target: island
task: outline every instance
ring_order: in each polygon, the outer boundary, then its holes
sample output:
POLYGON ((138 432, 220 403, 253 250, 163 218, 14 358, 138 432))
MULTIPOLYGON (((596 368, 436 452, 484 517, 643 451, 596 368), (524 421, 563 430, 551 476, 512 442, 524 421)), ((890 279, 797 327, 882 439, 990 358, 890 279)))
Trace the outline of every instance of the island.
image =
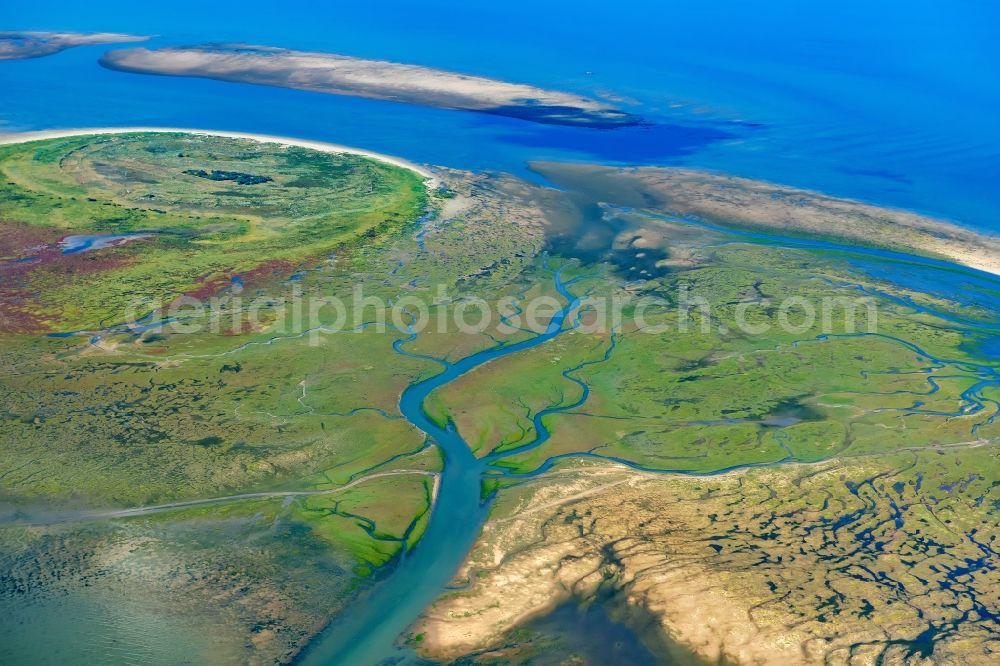
POLYGON ((540 123, 606 129, 636 125, 642 122, 640 118, 597 100, 579 95, 421 66, 326 53, 310 52, 243 44, 214 44, 201 46, 150 49, 132 48, 109 51, 99 61, 109 69, 134 73, 196 77, 282 87, 324 93, 394 101, 442 108, 474 111, 518 118, 540 123))
POLYGON ((117 43, 146 41, 150 37, 115 33, 36 32, 24 31, 20 32, 0 32, 0 60, 11 60, 35 58, 54 54, 73 47, 117 43))

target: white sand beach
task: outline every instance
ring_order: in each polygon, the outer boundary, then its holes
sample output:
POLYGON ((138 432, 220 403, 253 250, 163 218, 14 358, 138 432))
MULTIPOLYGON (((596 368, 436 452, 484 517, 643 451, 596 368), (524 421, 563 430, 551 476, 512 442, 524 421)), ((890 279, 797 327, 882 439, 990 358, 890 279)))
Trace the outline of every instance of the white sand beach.
POLYGON ((134 133, 139 132, 164 133, 184 133, 244 139, 265 143, 272 143, 296 146, 329 153, 358 155, 414 171, 423 177, 428 188, 432 189, 437 187, 439 182, 436 176, 427 168, 400 158, 362 149, 325 142, 270 135, 207 129, 152 127, 107 127, 103 128, 76 128, 8 133, 0 133, 0 145, 74 136, 134 133))

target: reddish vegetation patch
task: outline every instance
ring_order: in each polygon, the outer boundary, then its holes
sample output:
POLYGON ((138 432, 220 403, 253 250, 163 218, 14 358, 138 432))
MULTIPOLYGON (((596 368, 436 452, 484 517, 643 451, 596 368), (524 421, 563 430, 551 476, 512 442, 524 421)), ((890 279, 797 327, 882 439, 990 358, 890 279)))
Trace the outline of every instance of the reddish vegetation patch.
POLYGON ((242 279, 245 287, 257 287, 265 285, 277 278, 283 279, 294 273, 296 269, 296 265, 286 260, 270 260, 249 271, 239 274, 238 277, 242 279))
POLYGON ((114 270, 132 262, 131 258, 116 253, 98 252, 64 255, 59 244, 60 240, 67 235, 64 231, 28 225, 16 222, 0 221, 0 331, 23 333, 46 331, 44 312, 47 305, 39 285, 64 285, 72 283, 82 275, 114 270))
POLYGON ((37 313, 32 310, 33 303, 29 293, 21 290, 7 288, 7 284, 3 284, 0 288, 0 332, 13 333, 31 333, 40 332, 46 329, 37 313))
POLYGON ((234 278, 239 278, 242 282, 244 288, 255 288, 265 286, 273 282, 277 278, 283 278, 295 272, 295 264, 285 260, 269 260, 248 271, 226 276, 214 274, 204 276, 198 280, 200 286, 185 293, 185 296, 198 299, 211 297, 232 286, 234 278))
POLYGON ((35 295, 27 288, 26 274, 37 268, 42 254, 56 243, 61 234, 56 230, 33 226, 15 222, 0 221, 0 331, 21 333, 37 331, 43 328, 36 311, 35 295))
POLYGON ((194 289, 187 291, 184 296, 196 299, 201 299, 208 298, 219 293, 225 288, 231 284, 231 280, 225 277, 212 274, 213 275, 203 276, 196 281, 201 285, 194 289))
POLYGON ((64 234, 58 230, 43 227, 39 227, 16 222, 0 221, 0 261, 5 262, 12 260, 17 260, 35 256, 47 246, 54 245, 64 234))
MULTIPOLYGON (((282 281, 297 270, 296 265, 286 260, 269 260, 250 270, 238 273, 220 276, 215 273, 203 277, 199 280, 200 286, 185 293, 183 298, 206 299, 219 294, 225 290, 232 288, 237 278, 243 289, 255 290, 273 285, 277 282, 282 281)), ((249 331, 249 322, 241 321, 221 331, 221 335, 234 336, 241 335, 249 331)))
POLYGON ((9 222, 0 222, 0 277, 5 285, 37 271, 53 274, 74 275, 112 270, 130 262, 127 257, 117 254, 97 251, 63 254, 60 241, 69 235, 63 231, 9 222))
MULTIPOLYGON (((139 257, 110 248, 63 255, 60 241, 68 235, 64 230, 32 226, 21 223, 0 221, 0 332, 35 333, 51 330, 49 319, 58 318, 58 313, 53 311, 53 301, 47 302, 45 290, 71 285, 87 275, 116 270, 138 261, 139 257)), ((261 288, 294 273, 295 263, 283 260, 270 260, 235 276, 222 272, 216 272, 203 276, 195 287, 184 296, 200 299, 209 298, 232 286, 233 277, 238 277, 245 288, 261 288)))

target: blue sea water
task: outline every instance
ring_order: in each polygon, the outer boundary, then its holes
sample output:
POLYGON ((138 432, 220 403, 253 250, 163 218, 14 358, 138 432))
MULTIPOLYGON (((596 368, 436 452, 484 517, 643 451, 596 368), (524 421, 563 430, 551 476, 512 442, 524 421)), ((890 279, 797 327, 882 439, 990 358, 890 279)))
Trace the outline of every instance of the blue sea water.
POLYGON ((652 127, 605 131, 537 125, 519 120, 305 92, 202 80, 144 76, 104 70, 95 61, 109 46, 79 48, 41 59, 0 62, 0 130, 109 125, 170 125, 252 131, 330 140, 454 167, 508 171, 528 176, 525 161, 540 158, 635 164, 679 164, 710 168, 938 215, 974 227, 1000 231, 1000 138, 999 5, 979 0, 806 3, 788 0, 753 3, 734 0, 649 2, 514 0, 502 3, 384 0, 377 3, 174 2, 164 3, 7 0, 0 12, 0 29, 111 31, 158 35, 151 46, 226 41, 283 46, 410 62, 611 98, 654 123, 652 127))

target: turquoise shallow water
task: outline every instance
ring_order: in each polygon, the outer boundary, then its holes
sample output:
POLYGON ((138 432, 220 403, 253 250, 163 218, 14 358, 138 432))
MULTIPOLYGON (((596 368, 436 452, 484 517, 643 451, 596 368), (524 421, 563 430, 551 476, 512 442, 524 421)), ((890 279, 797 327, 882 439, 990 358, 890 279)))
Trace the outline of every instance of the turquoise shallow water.
POLYGON ((857 0, 813 5, 784 0, 767 3, 677 1, 605 3, 513 0, 507 3, 401 2, 276 5, 259 1, 207 3, 177 0, 169 8, 117 0, 98 4, 55 0, 43 3, 14 0, 4 4, 0 29, 109 30, 158 35, 151 45, 235 41, 320 50, 416 63, 590 94, 605 94, 655 123, 653 127, 606 131, 541 126, 517 120, 374 101, 210 81, 132 75, 101 69, 95 61, 109 46, 80 48, 37 60, 0 62, 0 126, 10 129, 141 124, 224 128, 331 140, 454 167, 507 170, 527 175, 524 161, 539 158, 651 164, 684 164, 707 167, 940 215, 975 227, 1000 229, 1000 197, 995 196, 995 180, 1000 171, 1000 127, 994 113, 1000 106, 1000 47, 989 31, 1000 22, 1000 6, 975 0, 948 3, 888 1, 874 5, 857 0))

